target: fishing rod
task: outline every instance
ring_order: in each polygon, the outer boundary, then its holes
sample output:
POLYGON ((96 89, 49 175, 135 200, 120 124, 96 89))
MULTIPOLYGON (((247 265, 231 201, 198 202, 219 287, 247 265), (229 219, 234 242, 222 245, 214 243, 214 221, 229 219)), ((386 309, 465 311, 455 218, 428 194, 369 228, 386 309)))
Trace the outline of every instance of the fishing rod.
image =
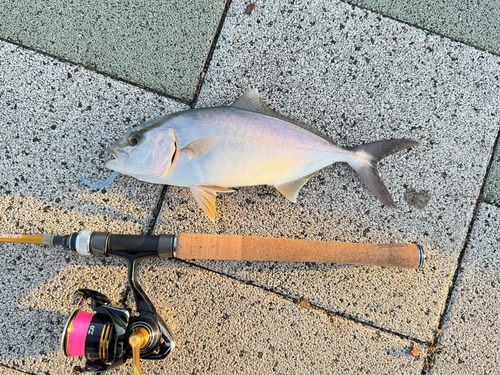
POLYGON ((110 300, 104 294, 88 289, 78 289, 74 296, 77 307, 68 320, 62 334, 61 349, 66 356, 87 357, 85 367, 75 367, 74 373, 108 371, 124 363, 132 357, 134 375, 140 375, 140 359, 157 360, 164 359, 176 346, 166 325, 137 281, 138 264, 143 258, 157 257, 164 259, 192 259, 332 263, 404 268, 418 268, 424 265, 424 252, 421 246, 414 244, 360 244, 228 235, 192 234, 128 235, 84 230, 80 232, 62 236, 38 235, 0 234, 0 242, 62 246, 83 255, 114 256, 124 258, 128 264, 128 281, 135 298, 138 315, 131 317, 130 309, 113 307, 110 300), (86 303, 95 313, 88 313, 82 309, 86 303))

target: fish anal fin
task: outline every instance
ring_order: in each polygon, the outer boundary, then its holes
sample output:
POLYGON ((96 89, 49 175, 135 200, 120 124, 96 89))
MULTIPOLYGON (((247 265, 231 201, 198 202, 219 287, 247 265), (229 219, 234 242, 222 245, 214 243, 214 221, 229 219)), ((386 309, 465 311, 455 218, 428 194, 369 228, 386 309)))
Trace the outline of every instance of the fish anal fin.
POLYGON ((218 137, 214 136, 209 137, 205 137, 190 143, 180 151, 186 153, 189 157, 191 161, 202 155, 207 153, 214 147, 218 140, 218 137))
POLYGON ((200 206, 208 217, 215 223, 216 203, 216 192, 232 192, 233 190, 228 188, 217 186, 197 185, 189 187, 195 199, 200 206))
POLYGON ((300 190, 305 183, 311 178, 314 173, 308 175, 295 180, 291 181, 275 186, 276 189, 288 199, 292 202, 296 204, 297 197, 300 190))
POLYGON ((317 135, 333 144, 336 144, 336 142, 328 136, 317 129, 309 125, 298 120, 292 119, 277 112, 271 108, 265 103, 260 99, 259 93, 257 89, 252 89, 243 95, 230 106, 242 109, 256 112, 277 118, 281 120, 286 121, 304 129, 312 133, 317 135))

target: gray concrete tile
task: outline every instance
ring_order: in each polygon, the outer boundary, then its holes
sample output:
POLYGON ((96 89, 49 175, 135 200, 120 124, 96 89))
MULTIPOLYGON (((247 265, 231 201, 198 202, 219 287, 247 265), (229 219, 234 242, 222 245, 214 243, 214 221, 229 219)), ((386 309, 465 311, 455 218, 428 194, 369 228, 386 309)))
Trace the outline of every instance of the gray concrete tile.
POLYGON ((428 259, 422 270, 406 270, 330 265, 227 262, 203 261, 204 266, 297 298, 303 298, 331 311, 341 312, 371 324, 424 340, 431 340, 440 315, 480 190, 499 125, 498 103, 500 98, 498 71, 500 61, 498 57, 351 6, 338 2, 327 6, 321 1, 276 2, 271 5, 258 0, 251 15, 245 14, 246 2, 233 0, 200 95, 198 106, 228 105, 250 88, 258 88, 266 102, 280 113, 302 120, 325 132, 345 147, 382 139, 404 137, 420 141, 420 146, 387 158, 379 170, 399 208, 395 210, 382 207, 346 165, 336 165, 319 172, 302 189, 296 205, 287 201, 272 187, 240 187, 235 193, 218 195, 218 219, 214 225, 206 219, 187 189, 169 187, 157 232, 191 232, 237 234, 352 242, 415 242, 424 246, 428 259), (404 195, 415 190, 431 200, 424 208, 413 207, 404 195))
POLYGON ((6 367, 4 367, 0 365, 0 370, 3 375, 20 375, 25 374, 27 373, 19 371, 6 367))
POLYGON ((410 1, 400 0, 346 0, 348 3, 366 8, 390 17, 431 31, 482 49, 500 53, 500 9, 497 1, 483 0, 465 3, 459 0, 414 0, 410 1))
MULTIPOLYGON (((257 288, 237 282, 216 274, 174 261, 157 261, 147 261, 139 271, 141 283, 174 335, 178 347, 171 356, 162 361, 141 361, 144 374, 196 373, 229 374, 281 373, 364 374, 374 373, 381 374, 415 374, 420 373, 426 353, 425 347, 416 359, 409 354, 414 343, 325 313, 312 308, 304 308, 295 303, 257 288)), ((18 296, 15 302, 17 313, 32 316, 37 314, 43 323, 41 332, 36 332, 35 341, 44 336, 47 344, 31 351, 18 347, 7 363, 13 367, 37 373, 58 374, 61 368, 65 374, 80 360, 61 359, 51 337, 62 329, 58 320, 65 320, 72 309, 63 295, 70 295, 75 287, 87 286, 109 293, 112 300, 117 301, 119 289, 117 281, 126 279, 126 270, 122 267, 112 267, 108 265, 83 266, 68 265, 43 281, 36 289, 26 290, 18 296)), ((130 362, 109 374, 131 374, 132 370, 130 362)))
MULTIPOLYGON (((148 230, 162 187, 138 182, 131 178, 119 176, 115 182, 106 189, 98 191, 83 185, 76 176, 80 174, 93 181, 102 181, 111 174, 104 166, 105 150, 117 136, 146 118, 187 108, 186 106, 126 84, 102 76, 68 63, 64 63, 4 42, 0 42, 0 176, 0 233, 16 233, 29 234, 52 233, 66 234, 83 229, 102 230, 129 233, 139 233, 148 230)), ((50 353, 58 347, 58 330, 67 318, 58 311, 37 310, 18 305, 19 299, 35 290, 50 301, 67 296, 58 290, 44 290, 42 285, 69 266, 79 264, 90 266, 102 265, 101 260, 84 259, 75 255, 37 246, 1 244, 0 281, 2 292, 0 296, 0 324, 2 331, 0 338, 0 361, 50 353)), ((72 281, 66 280, 74 288, 80 279, 78 275, 72 281)), ((107 274, 100 267, 94 277, 107 274)), ((118 283, 113 283, 115 289, 120 287, 118 283)), ((110 265, 121 263, 110 261, 110 265)))
POLYGON ((119 176, 115 182, 106 189, 99 191, 88 187, 81 183, 77 176, 81 175, 90 180, 100 182, 106 179, 111 173, 103 164, 107 158, 106 149, 120 134, 147 118, 187 108, 186 106, 67 63, 63 63, 3 42, 0 45, 1 76, 0 99, 2 103, 0 111, 0 153, 2 160, 0 171, 2 178, 0 185, 1 203, 5 208, 2 212, 2 230, 16 232, 65 232, 86 226, 94 226, 98 223, 137 232, 149 224, 161 187, 142 183, 130 178, 119 176))
POLYGON ((201 74, 226 3, 225 0, 210 1, 206 0, 186 1, 129 1, 107 2, 83 0, 70 1, 62 0, 20 2, 8 0, 0 3, 0 37, 87 66, 91 66, 98 71, 112 75, 188 101, 193 99, 201 74))
POLYGON ((497 144, 497 146, 492 157, 493 157, 488 173, 483 192, 483 198, 487 201, 496 205, 500 205, 500 144, 497 144))
POLYGON ((486 204, 480 204, 472 232, 460 269, 438 344, 441 350, 437 355, 431 374, 497 374, 500 367, 500 357, 499 353, 500 341, 500 292, 498 286, 500 282, 500 255, 498 251, 498 245, 500 241, 500 208, 486 204))

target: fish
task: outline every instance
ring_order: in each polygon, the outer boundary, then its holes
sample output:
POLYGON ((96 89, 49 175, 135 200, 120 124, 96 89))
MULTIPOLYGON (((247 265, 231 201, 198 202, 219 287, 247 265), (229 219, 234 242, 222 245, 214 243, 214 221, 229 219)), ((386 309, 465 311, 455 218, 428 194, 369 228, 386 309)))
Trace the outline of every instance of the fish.
POLYGON ((237 187, 263 185, 273 186, 290 201, 296 202, 299 191, 316 172, 336 162, 348 163, 358 174, 375 197, 388 207, 396 207, 390 193, 378 174, 377 163, 386 156, 411 147, 418 146, 418 142, 408 139, 388 139, 360 145, 351 149, 339 147, 329 136, 304 123, 279 114, 262 101, 257 90, 253 88, 229 106, 191 109, 166 115, 143 123, 120 137, 107 151, 113 158, 105 163, 107 168, 150 183, 170 185, 189 188, 196 201, 210 220, 215 221, 216 209, 216 194, 231 192, 237 187))

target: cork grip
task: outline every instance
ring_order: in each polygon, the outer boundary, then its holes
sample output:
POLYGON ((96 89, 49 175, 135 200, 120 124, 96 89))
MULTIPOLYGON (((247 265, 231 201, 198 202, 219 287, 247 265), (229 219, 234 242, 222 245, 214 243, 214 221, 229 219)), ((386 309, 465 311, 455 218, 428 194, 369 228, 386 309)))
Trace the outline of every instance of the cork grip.
POLYGON ((382 244, 325 242, 257 237, 225 235, 191 234, 178 234, 175 258, 187 259, 235 260, 256 261, 305 262, 334 263, 404 268, 417 268, 423 265, 423 252, 420 246, 413 244, 382 244))

